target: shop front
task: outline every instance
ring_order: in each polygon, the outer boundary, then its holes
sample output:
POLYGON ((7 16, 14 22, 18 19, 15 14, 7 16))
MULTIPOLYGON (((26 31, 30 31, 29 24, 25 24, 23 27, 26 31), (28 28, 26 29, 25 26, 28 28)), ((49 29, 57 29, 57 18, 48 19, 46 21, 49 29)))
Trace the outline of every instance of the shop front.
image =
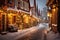
POLYGON ((1 14, 0 17, 0 30, 3 31, 8 31, 10 29, 7 29, 11 26, 17 27, 19 30, 32 27, 38 24, 36 23, 38 22, 37 19, 32 16, 30 16, 30 14, 23 12, 19 12, 12 10, 10 10, 8 11, 4 12, 6 11, 0 13, 1 14))

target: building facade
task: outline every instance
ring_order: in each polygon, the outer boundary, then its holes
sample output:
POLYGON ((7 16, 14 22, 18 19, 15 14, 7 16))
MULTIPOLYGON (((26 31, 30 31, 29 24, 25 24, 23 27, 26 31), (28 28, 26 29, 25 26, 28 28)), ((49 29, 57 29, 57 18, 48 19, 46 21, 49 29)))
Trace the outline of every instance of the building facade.
POLYGON ((46 4, 48 8, 48 13, 46 14, 49 14, 49 25, 55 33, 56 31, 57 33, 58 26, 57 28, 57 23, 58 19, 57 21, 58 15, 57 17, 58 13, 58 9, 57 4, 58 6, 58 0, 47 0, 47 4, 46 4))
POLYGON ((44 7, 42 11, 41 10, 42 14, 42 17, 43 21, 47 21, 47 7, 44 7))
MULTIPOLYGON (((5 31, 10 29, 7 29, 11 26, 9 25, 13 25, 14 27, 14 24, 17 28, 18 26, 18 29, 22 29, 31 27, 37 25, 37 20, 39 19, 37 19, 32 15, 28 14, 30 13, 30 5, 29 0, 4 0, 4 3, 3 1, 2 6, 5 5, 4 7, 0 9, 0 15, 1 13, 0 18, 0 31, 5 31)), ((35 13, 36 12, 35 7, 34 5, 34 8, 32 9, 35 13)), ((33 14, 36 15, 36 13, 33 14)), ((2 1, 1 0, 1 2, 2 2, 2 1)))
MULTIPOLYGON (((4 0, 2 1, 2 0, 0 1, 1 4, 0 5, 1 5, 1 8, 3 5, 6 5, 7 6, 7 8, 5 7, 3 8, 4 10, 1 9, 0 12, 1 15, 0 15, 0 20, 1 22, 0 22, 0 28, 1 30, 0 31, 6 31, 9 25, 11 24, 14 24, 17 23, 17 20, 21 18, 18 18, 17 16, 21 16, 19 15, 20 13, 23 14, 26 13, 29 14, 29 11, 30 11, 30 4, 29 4, 29 0, 4 0), (17 11, 19 11, 19 12, 16 12, 15 9, 17 9, 17 11), (9 9, 8 11, 7 9, 9 9), (19 13, 19 12, 21 12, 19 13), (16 4, 17 3, 17 4, 16 4), (14 10, 13 10, 14 9, 14 10), (19 10, 20 10, 20 11, 19 10)), ((19 21, 20 21, 20 20, 19 21)))

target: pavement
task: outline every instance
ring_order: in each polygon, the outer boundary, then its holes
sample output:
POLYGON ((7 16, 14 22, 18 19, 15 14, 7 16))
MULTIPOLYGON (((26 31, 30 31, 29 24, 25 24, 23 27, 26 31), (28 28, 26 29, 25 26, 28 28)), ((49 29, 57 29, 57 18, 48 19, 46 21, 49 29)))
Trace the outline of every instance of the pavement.
POLYGON ((47 40, 60 40, 60 34, 59 33, 55 33, 52 31, 50 31, 47 35, 47 40))
POLYGON ((6 35, 0 35, 0 40, 15 40, 22 37, 27 34, 28 34, 28 33, 30 30, 36 28, 34 27, 31 28, 22 30, 18 30, 18 32, 7 33, 6 35))
POLYGON ((22 30, 18 30, 18 32, 9 33, 9 32, 5 35, 1 35, 0 33, 0 40, 60 40, 60 34, 59 33, 55 33, 51 31, 50 30, 47 34, 47 31, 45 34, 45 32, 49 27, 48 28, 48 23, 40 23, 39 25, 26 29, 22 30))

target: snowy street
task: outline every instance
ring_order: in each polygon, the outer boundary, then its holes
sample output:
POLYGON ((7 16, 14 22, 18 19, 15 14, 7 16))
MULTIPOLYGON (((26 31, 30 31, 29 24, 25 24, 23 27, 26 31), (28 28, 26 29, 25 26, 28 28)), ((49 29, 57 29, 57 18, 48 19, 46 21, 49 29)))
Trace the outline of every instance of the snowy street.
POLYGON ((59 33, 56 34, 51 31, 52 32, 47 33, 47 35, 44 34, 44 30, 48 28, 48 24, 46 23, 40 23, 40 24, 34 27, 33 27, 26 29, 22 30, 18 30, 18 32, 8 33, 5 35, 0 35, 0 40, 55 40, 59 40, 58 34, 59 33), (57 39, 57 38, 58 38, 58 39, 57 39))

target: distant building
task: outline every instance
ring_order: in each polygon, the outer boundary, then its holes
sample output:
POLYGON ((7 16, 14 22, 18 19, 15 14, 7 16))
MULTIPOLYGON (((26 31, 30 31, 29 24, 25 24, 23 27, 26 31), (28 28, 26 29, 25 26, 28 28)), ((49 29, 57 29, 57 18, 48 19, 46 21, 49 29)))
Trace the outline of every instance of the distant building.
POLYGON ((31 16, 32 15, 33 15, 37 17, 38 19, 38 4, 36 7, 36 0, 33 1, 33 6, 30 7, 31 16))
POLYGON ((43 20, 47 20, 47 7, 44 7, 42 11, 41 10, 43 20))
POLYGON ((35 15, 36 13, 36 12, 34 7, 30 7, 31 15, 35 15))

